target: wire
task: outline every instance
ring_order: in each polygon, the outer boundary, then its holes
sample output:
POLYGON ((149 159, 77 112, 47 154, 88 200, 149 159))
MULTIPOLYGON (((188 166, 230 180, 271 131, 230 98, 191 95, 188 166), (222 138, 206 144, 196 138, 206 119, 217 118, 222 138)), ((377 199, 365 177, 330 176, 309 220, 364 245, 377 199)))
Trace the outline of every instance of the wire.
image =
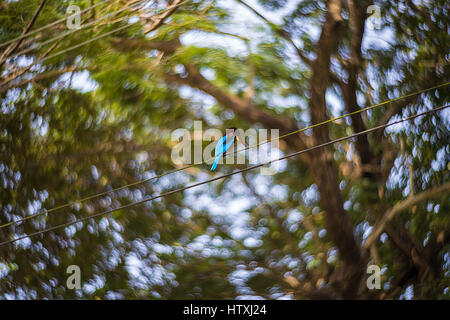
MULTIPOLYGON (((428 91, 440 88, 446 86, 450 84, 450 82, 442 84, 422 90, 403 96, 386 101, 373 105, 364 108, 350 113, 339 116, 335 118, 329 119, 325 121, 294 131, 273 139, 262 142, 251 147, 256 147, 263 144, 276 140, 281 139, 294 134, 303 132, 310 129, 347 117, 366 111, 388 104, 394 102, 414 96, 428 91)), ((250 149, 250 147, 246 147, 246 148, 230 153, 230 155, 238 152, 243 151, 250 149)))
POLYGON ((140 201, 135 202, 112 209, 81 218, 74 221, 65 223, 13 239, 6 241, 0 243, 0 247, 26 238, 30 238, 41 234, 72 225, 81 222, 127 208, 160 198, 162 198, 189 189, 228 177, 273 163, 293 157, 343 141, 365 134, 411 120, 421 116, 442 110, 450 106, 450 105, 447 105, 425 111, 394 122, 378 126, 347 136, 343 137, 302 150, 290 154, 282 157, 259 164, 242 169, 210 179, 187 186, 169 191, 140 201))
MULTIPOLYGON (((23 218, 0 225, 0 229, 46 214, 84 202, 89 200, 121 190, 151 181, 152 180, 158 179, 164 176, 191 168, 196 166, 199 164, 194 164, 168 171, 156 176, 146 179, 134 182, 111 190, 106 191, 83 198, 76 201, 70 202, 23 218)), ((331 119, 315 124, 309 126, 286 134, 273 139, 267 140, 254 145, 252 145, 243 149, 237 150, 227 155, 228 156, 250 149, 255 148, 261 145, 298 133, 347 117, 394 102, 403 99, 442 87, 449 85, 450 82, 421 90, 410 94, 377 104, 331 119)), ((205 160, 205 164, 211 161, 216 157, 205 160)))
MULTIPOLYGON (((15 38, 7 41, 1 44, 0 43, 0 48, 5 46, 11 43, 19 41, 29 36, 37 33, 41 31, 45 30, 58 24, 72 17, 73 16, 69 16, 60 19, 44 26, 35 30, 29 32, 25 34, 15 38)), ((110 2, 113 0, 105 0, 101 2, 91 6, 79 12, 82 14, 88 11, 108 2, 110 2)))

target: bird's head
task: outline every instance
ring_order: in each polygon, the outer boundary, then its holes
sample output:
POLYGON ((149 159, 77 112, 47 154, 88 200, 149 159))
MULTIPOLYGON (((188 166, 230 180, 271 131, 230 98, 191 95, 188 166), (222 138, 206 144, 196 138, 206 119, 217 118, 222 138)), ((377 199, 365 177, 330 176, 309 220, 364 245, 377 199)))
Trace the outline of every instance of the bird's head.
POLYGON ((236 127, 232 127, 227 129, 226 128, 227 135, 231 137, 231 136, 235 136, 237 141, 240 143, 245 146, 244 142, 239 133, 239 131, 236 127))

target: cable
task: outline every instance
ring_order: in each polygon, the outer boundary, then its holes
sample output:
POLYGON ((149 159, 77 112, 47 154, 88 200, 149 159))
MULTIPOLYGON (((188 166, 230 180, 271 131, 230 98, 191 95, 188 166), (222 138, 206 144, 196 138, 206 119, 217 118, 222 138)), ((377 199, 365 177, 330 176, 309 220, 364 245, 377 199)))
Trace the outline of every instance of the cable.
MULTIPOLYGON (((14 42, 19 41, 29 36, 37 33, 41 31, 45 30, 66 20, 72 16, 67 16, 44 26, 35 30, 29 32, 25 34, 15 38, 7 41, 1 44, 0 43, 0 48, 14 42)), ((105 0, 101 2, 91 6, 79 12, 82 14, 88 11, 108 2, 110 2, 113 0, 105 0)))
POLYGON ((29 238, 48 232, 101 216, 117 211, 121 210, 150 201, 168 196, 189 189, 228 177, 234 175, 251 170, 279 161, 318 149, 365 134, 397 124, 414 119, 421 116, 442 110, 450 106, 450 105, 447 105, 425 111, 394 122, 378 126, 347 136, 343 137, 305 149, 298 151, 282 157, 259 164, 242 169, 210 179, 187 186, 169 191, 140 201, 135 202, 112 209, 78 219, 74 221, 62 224, 39 231, 30 234, 6 241, 0 243, 0 247, 27 238, 29 238))
POLYGON ((86 24, 83 24, 80 28, 68 31, 61 34, 57 36, 44 41, 45 42, 38 43, 38 47, 30 47, 19 52, 8 58, 11 59, 24 54, 31 51, 38 49, 47 44, 59 39, 64 38, 72 34, 81 30, 89 27, 101 21, 106 19, 111 16, 114 16, 130 8, 134 10, 137 9, 132 7, 137 7, 147 0, 141 0, 137 1, 134 1, 122 8, 116 11, 111 12, 101 17, 86 24))
MULTIPOLYGON (((25 217, 21 219, 9 222, 0 226, 0 229, 46 214, 74 205, 105 195, 153 180, 181 171, 197 166, 196 164, 186 166, 168 171, 154 177, 134 182, 108 191, 106 191, 93 195, 68 203, 25 217)), ((450 82, 418 91, 410 94, 377 104, 331 119, 315 124, 309 126, 286 134, 273 139, 267 140, 251 146, 233 152, 227 155, 228 156, 250 149, 255 148, 261 145, 301 132, 350 116, 393 102, 419 94, 448 85, 450 84, 450 82)), ((205 160, 205 164, 215 159, 215 157, 205 160)))

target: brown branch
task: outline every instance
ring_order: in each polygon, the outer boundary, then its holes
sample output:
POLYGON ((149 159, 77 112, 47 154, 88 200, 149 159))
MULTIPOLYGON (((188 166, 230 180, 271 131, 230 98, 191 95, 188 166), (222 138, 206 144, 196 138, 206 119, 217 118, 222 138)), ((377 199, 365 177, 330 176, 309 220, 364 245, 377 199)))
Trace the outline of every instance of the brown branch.
MULTIPOLYGON (((9 82, 17 78, 25 73, 33 67, 36 63, 37 62, 34 62, 29 65, 18 70, 14 73, 11 72, 8 78, 7 78, 1 83, 0 84, 0 88, 3 88, 9 82)), ((58 46, 61 41, 62 40, 59 40, 53 44, 38 60, 40 60, 46 57, 58 46)))
POLYGON ((293 46, 296 51, 296 52, 303 62, 309 66, 311 65, 312 61, 297 47, 289 33, 285 30, 282 27, 278 26, 270 21, 255 9, 251 6, 242 0, 237 0, 237 1, 245 6, 249 9, 264 21, 271 27, 275 29, 276 33, 286 40, 293 46))
MULTIPOLYGON (((415 103, 419 98, 419 94, 402 100, 394 103, 388 104, 388 107, 385 113, 382 118, 378 121, 377 125, 380 125, 387 124, 390 120, 393 117, 397 114, 401 113, 404 107, 408 106, 407 105, 415 103)), ((378 132, 374 132, 373 136, 373 140, 375 144, 380 144, 383 137, 384 131, 385 130, 379 130, 378 132)))
MULTIPOLYGON (((280 134, 283 135, 299 129, 295 123, 289 118, 266 112, 252 104, 252 102, 247 99, 236 96, 222 89, 215 85, 210 81, 204 78, 196 66, 186 64, 185 68, 188 73, 186 76, 182 77, 165 73, 164 77, 167 82, 179 85, 186 85, 204 92, 215 98, 220 104, 236 113, 236 114, 252 123, 261 123, 266 127, 272 129, 280 129, 280 134)), ((291 146, 297 149, 301 149, 306 148, 308 138, 303 134, 297 134, 285 138, 291 146)), ((301 158, 304 160, 309 159, 309 156, 301 158)))
POLYGON ((143 31, 146 33, 153 31, 159 27, 170 15, 172 15, 175 10, 182 4, 182 0, 175 0, 171 5, 167 7, 165 12, 162 14, 151 17, 152 23, 143 31))
POLYGON ((399 213, 421 202, 438 196, 446 193, 450 192, 450 182, 434 188, 430 190, 411 196, 407 199, 397 204, 391 209, 386 212, 383 216, 376 224, 372 232, 367 239, 363 246, 364 249, 368 249, 378 238, 381 234, 385 228, 386 224, 390 221, 399 213))
MULTIPOLYGON (((344 66, 348 72, 348 79, 347 83, 340 82, 340 84, 347 110, 350 114, 360 110, 358 105, 356 96, 358 76, 360 71, 361 59, 361 48, 365 24, 365 13, 367 6, 363 6, 356 0, 347 0, 347 2, 349 13, 349 25, 351 33, 350 42, 350 58, 344 62, 344 66)), ((367 135, 357 137, 355 146, 361 159, 362 166, 369 165, 373 161, 374 157, 371 151, 367 135)), ((361 114, 358 113, 351 116, 353 131, 358 132, 363 131, 367 129, 363 121, 361 114)), ((370 172, 363 171, 363 177, 370 177, 374 174, 370 172)))
POLYGON ((175 39, 166 41, 162 41, 141 39, 114 38, 111 41, 111 42, 115 48, 122 51, 137 50, 158 50, 163 52, 168 55, 173 54, 181 45, 179 39, 175 39))
MULTIPOLYGON (((411 95, 411 96, 387 105, 387 109, 383 117, 378 121, 377 125, 382 125, 386 124, 390 121, 392 117, 401 113, 406 106, 418 103, 419 99, 420 99, 421 95, 411 95)), ((416 89, 418 90, 421 88, 431 87, 440 84, 439 80, 431 77, 427 77, 420 80, 420 82, 416 84, 416 89)), ((384 130, 380 130, 373 133, 373 140, 375 144, 379 145, 382 141, 384 130)), ((428 94, 432 94, 431 90, 428 94)))
MULTIPOLYGON (((9 55, 15 51, 20 45, 22 42, 24 38, 21 38, 21 39, 15 42, 11 43, 8 47, 2 54, 0 57, 0 67, 4 64, 9 55)), ((32 27, 45 4, 47 0, 42 0, 40 4, 36 10, 30 21, 23 31, 21 35, 22 36, 29 32, 29 31, 32 27)))
POLYGON ((30 79, 26 79, 16 83, 10 83, 6 86, 1 87, 0 89, 0 93, 6 92, 7 91, 13 88, 20 88, 30 83, 33 83, 48 79, 62 75, 69 72, 75 72, 85 70, 85 68, 79 67, 68 67, 58 70, 54 70, 39 74, 34 77, 30 79))
MULTIPOLYGON (((360 247, 354 236, 353 227, 343 207, 343 201, 340 194, 336 170, 334 166, 333 157, 330 149, 324 149, 319 152, 313 152, 314 164, 312 172, 320 194, 321 203, 325 211, 327 230, 331 239, 337 246, 343 264, 334 278, 344 299, 356 296, 363 274, 364 262, 360 247)), ((309 103, 309 107, 312 123, 319 123, 327 120, 327 113, 325 95, 330 79, 329 74, 331 55, 336 48, 342 24, 341 9, 341 0, 330 0, 327 4, 328 9, 322 31, 317 44, 316 53, 317 58, 312 62, 311 97, 309 103)), ((313 129, 314 142, 318 144, 329 141, 328 126, 321 126, 313 129)))
MULTIPOLYGON (((327 151, 308 155, 309 159, 315 159, 308 162, 320 192, 322 204, 326 212, 327 228, 331 238, 337 246, 345 266, 341 269, 344 275, 339 282, 344 286, 342 296, 354 298, 364 271, 360 248, 353 235, 353 228, 347 214, 344 209, 331 152, 327 151)), ((166 82, 178 85, 185 85, 203 91, 216 99, 221 105, 233 111, 241 117, 253 123, 258 122, 269 128, 280 128, 281 134, 297 130, 297 126, 291 119, 269 113, 257 107, 247 100, 232 94, 217 86, 202 76, 197 66, 187 63, 184 66, 187 74, 176 75, 165 72, 163 76, 166 82)), ((310 110, 313 124, 326 120, 325 91, 328 85, 330 57, 337 44, 337 36, 339 32, 342 20, 340 13, 340 1, 330 1, 329 10, 317 48, 317 58, 313 63, 313 75, 311 90, 310 110)), ((133 48, 154 49, 163 51, 166 56, 174 53, 181 44, 175 40, 171 42, 160 42, 144 40, 133 40, 129 39, 116 41, 120 50, 133 48)), ((291 146, 300 149, 304 148, 307 143, 313 143, 308 138, 301 135, 288 137, 288 141, 291 146)), ((315 143, 322 143, 328 140, 328 131, 326 125, 314 129, 315 143)))
POLYGON ((425 20, 428 26, 431 30, 436 30, 438 29, 432 19, 430 14, 417 6, 411 0, 407 0, 407 2, 408 6, 412 9, 414 13, 421 15, 425 20))
MULTIPOLYGON (((203 76, 195 65, 186 63, 184 66, 188 74, 182 76, 165 72, 163 76, 166 82, 178 85, 185 85, 202 91, 213 97, 222 105, 252 123, 260 123, 268 128, 275 129, 280 129, 280 134, 282 135, 299 129, 293 120, 289 118, 264 111, 253 104, 249 99, 243 98, 228 92, 214 84, 203 76)), ((138 49, 150 50, 156 49, 162 52, 167 56, 172 55, 177 49, 181 47, 181 42, 177 39, 166 41, 157 41, 142 39, 119 39, 115 38, 112 42, 118 50, 140 50, 138 49)), ((299 134, 290 136, 285 139, 296 149, 301 149, 306 148, 308 139, 307 135, 299 134)), ((301 158, 307 163, 310 157, 306 156, 301 158)))

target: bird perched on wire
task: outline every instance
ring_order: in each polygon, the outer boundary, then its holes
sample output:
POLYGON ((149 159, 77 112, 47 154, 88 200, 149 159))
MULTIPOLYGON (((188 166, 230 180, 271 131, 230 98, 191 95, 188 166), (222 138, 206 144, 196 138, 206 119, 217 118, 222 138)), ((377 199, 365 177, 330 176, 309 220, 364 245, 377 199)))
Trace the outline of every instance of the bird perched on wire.
POLYGON ((240 136, 238 131, 237 128, 233 127, 226 130, 226 135, 221 138, 218 142, 215 149, 215 160, 211 168, 211 172, 215 170, 221 158, 225 155, 227 150, 232 146, 235 140, 235 139, 244 146, 245 146, 243 140, 240 136))

